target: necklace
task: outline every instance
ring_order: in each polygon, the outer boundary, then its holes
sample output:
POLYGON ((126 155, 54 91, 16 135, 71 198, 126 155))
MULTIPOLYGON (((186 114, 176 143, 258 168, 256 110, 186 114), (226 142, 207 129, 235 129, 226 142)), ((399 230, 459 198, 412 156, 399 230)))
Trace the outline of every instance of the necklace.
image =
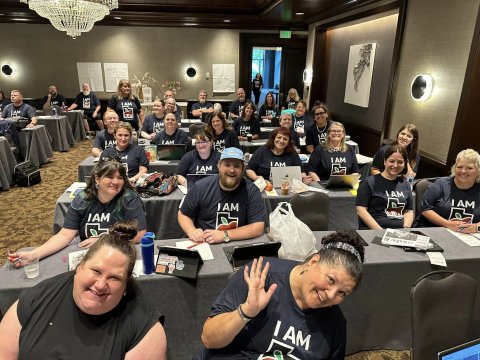
POLYGON ((327 122, 321 131, 319 127, 317 126, 319 125, 316 125, 317 131, 320 133, 326 132, 325 131, 328 123, 327 122))

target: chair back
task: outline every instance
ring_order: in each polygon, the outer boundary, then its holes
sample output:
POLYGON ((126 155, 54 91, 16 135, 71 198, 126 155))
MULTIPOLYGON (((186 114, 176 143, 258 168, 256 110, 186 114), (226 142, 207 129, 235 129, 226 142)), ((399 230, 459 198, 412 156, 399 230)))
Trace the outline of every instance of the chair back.
POLYGON ((415 197, 415 217, 417 218, 421 213, 421 206, 423 199, 424 195, 432 183, 433 182, 429 179, 421 179, 414 185, 415 197))
POLYGON ((205 128, 206 124, 204 123, 194 123, 196 124, 191 124, 189 127, 189 137, 193 139, 197 131, 202 130, 205 128))
POLYGON ((330 199, 328 195, 324 193, 312 191, 300 193, 293 195, 290 199, 290 203, 295 216, 303 222, 313 231, 321 231, 328 230, 329 218, 330 199))
POLYGON ((474 315, 477 290, 477 282, 468 275, 453 271, 433 271, 419 278, 412 287, 411 294, 412 356, 412 360, 436 359, 438 352, 463 343, 473 339, 472 322, 474 315))

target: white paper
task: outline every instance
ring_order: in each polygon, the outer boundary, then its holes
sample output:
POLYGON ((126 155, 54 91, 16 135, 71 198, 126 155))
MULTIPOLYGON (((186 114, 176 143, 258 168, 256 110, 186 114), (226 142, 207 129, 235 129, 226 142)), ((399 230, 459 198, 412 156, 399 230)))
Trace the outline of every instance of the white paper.
POLYGON ((75 192, 77 189, 82 188, 86 188, 86 182, 74 182, 67 188, 66 192, 75 192))
POLYGON ((356 154, 357 163, 360 164, 365 164, 370 163, 374 160, 372 159, 374 158, 359 154, 356 154))
POLYGON ((128 79, 128 63, 103 63, 104 71, 106 92, 117 92, 118 83, 122 79, 128 79))
POLYGON ((270 191, 264 190, 266 195, 272 197, 277 197, 279 196, 275 188, 271 188, 273 189, 270 191))
POLYGON ((426 252, 426 253, 429 258, 432 265, 436 265, 444 267, 447 267, 446 261, 444 257, 441 252, 426 252))
POLYGON ((185 195, 187 194, 187 187, 183 185, 178 185, 178 189, 185 195))
POLYGON ((416 234, 406 231, 397 229, 393 229, 387 228, 382 238, 382 244, 397 246, 404 246, 418 248, 423 249, 427 249, 431 237, 416 234))
POLYGON ((212 72, 213 92, 236 92, 235 75, 235 64, 212 64, 212 72))
POLYGON ((69 262, 69 268, 68 266, 69 271, 74 270, 75 270, 77 266, 81 261, 85 255, 88 250, 89 249, 84 249, 82 250, 70 253, 69 254, 68 258, 69 262))
POLYGON ((190 249, 187 248, 191 246, 197 244, 197 243, 190 240, 186 240, 184 241, 176 242, 176 247, 178 248, 198 251, 203 261, 209 260, 213 260, 215 258, 214 257, 209 244, 205 242, 198 245, 190 249))
POLYGON ((101 62, 77 62, 77 70, 79 82, 79 86, 80 92, 82 89, 82 84, 86 82, 89 84, 92 91, 104 91, 103 78, 102 73, 101 62))
POLYGON ((308 186, 308 190, 311 191, 321 192, 323 193, 327 193, 330 191, 323 189, 311 186, 308 186))
POLYGON ((480 240, 478 239, 474 236, 470 234, 465 234, 458 232, 453 231, 449 229, 446 230, 450 232, 450 233, 468 245, 474 247, 480 246, 480 240))

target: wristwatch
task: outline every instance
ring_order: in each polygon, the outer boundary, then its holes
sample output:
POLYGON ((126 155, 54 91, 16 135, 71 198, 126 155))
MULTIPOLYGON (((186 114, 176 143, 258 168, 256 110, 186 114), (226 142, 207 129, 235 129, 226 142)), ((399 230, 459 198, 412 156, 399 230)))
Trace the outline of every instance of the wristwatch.
POLYGON ((224 234, 224 242, 226 243, 230 242, 230 238, 227 231, 225 229, 224 234))
POLYGON ((478 232, 480 232, 480 223, 477 223, 476 230, 478 232))

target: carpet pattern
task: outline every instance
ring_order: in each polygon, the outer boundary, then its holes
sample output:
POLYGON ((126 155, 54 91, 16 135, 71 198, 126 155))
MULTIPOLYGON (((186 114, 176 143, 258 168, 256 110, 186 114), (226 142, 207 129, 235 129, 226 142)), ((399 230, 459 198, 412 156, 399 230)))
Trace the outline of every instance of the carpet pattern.
MULTIPOLYGON (((42 180, 40 184, 27 188, 13 187, 8 191, 0 191, 0 266, 4 264, 7 250, 39 245, 46 241, 51 236, 56 200, 72 182, 77 181, 77 165, 90 154, 92 141, 86 140, 76 144, 67 152, 55 152, 51 161, 40 168, 42 180)), ((361 352, 347 356, 346 360, 410 360, 410 350, 399 351, 383 350, 361 352)))

